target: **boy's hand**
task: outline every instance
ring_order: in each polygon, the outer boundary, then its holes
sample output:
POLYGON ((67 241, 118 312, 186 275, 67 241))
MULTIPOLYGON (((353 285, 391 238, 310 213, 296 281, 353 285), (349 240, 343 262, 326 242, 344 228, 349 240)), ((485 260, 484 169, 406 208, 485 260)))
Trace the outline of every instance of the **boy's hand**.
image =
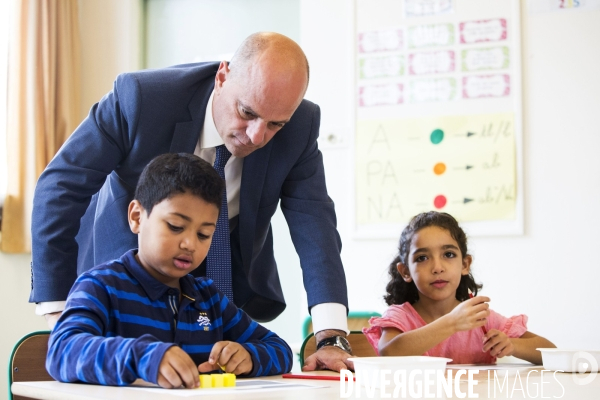
POLYGON ((188 354, 183 351, 179 346, 171 346, 164 355, 160 363, 157 382, 160 387, 167 388, 178 388, 183 385, 186 388, 195 388, 199 387, 199 376, 195 364, 188 354))
POLYGON ((226 341, 220 341, 215 343, 209 356, 209 360, 203 363, 198 366, 198 371, 204 373, 216 370, 221 367, 225 367, 225 372, 232 373, 236 375, 240 375, 249 373, 252 371, 253 363, 250 355, 246 349, 238 343, 226 341))
POLYGON ((466 331, 486 325, 486 319, 490 314, 488 302, 491 300, 487 297, 483 296, 476 296, 476 297, 466 300, 457 306, 448 314, 454 321, 454 327, 456 331, 466 331))
POLYGON ((496 329, 492 329, 484 336, 484 340, 483 351, 485 352, 489 351, 491 356, 499 358, 511 355, 514 353, 514 346, 511 340, 507 336, 506 334, 496 329))

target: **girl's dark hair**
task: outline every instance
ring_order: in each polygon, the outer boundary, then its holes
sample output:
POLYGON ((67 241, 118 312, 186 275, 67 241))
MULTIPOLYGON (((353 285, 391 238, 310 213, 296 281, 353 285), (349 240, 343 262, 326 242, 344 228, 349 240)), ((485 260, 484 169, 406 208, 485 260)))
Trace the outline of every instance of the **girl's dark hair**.
MULTIPOLYGON (((401 263, 408 266, 409 254, 411 243, 415 233, 424 228, 434 226, 447 230, 458 245, 461 252, 462 259, 468 255, 467 244, 467 238, 464 232, 460 227, 457 221, 450 214, 431 211, 416 215, 409 223, 402 233, 399 242, 398 253, 389 266, 389 274, 391 278, 390 282, 386 286, 387 295, 384 295, 384 299, 388 305, 398 304, 399 305, 407 301, 412 304, 418 301, 419 297, 419 293, 414 281, 409 282, 405 282, 397 269, 397 264, 401 263)), ((472 291, 475 296, 482 285, 476 283, 470 271, 469 274, 461 276, 460 282, 456 292, 456 297, 458 301, 463 301, 469 298, 468 289, 472 291)))
POLYGON ((202 199, 208 203, 213 204, 220 209, 221 205, 221 198, 225 183, 209 163, 194 155, 185 153, 167 153, 155 157, 144 169, 138 181, 135 196, 149 216, 155 205, 166 199, 170 198, 174 195, 187 192, 202 199))

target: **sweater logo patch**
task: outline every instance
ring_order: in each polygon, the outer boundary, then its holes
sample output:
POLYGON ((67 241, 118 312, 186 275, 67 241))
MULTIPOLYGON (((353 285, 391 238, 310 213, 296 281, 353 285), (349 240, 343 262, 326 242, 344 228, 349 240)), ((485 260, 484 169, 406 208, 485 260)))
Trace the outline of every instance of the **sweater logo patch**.
POLYGON ((209 331, 211 326, 211 322, 209 318, 208 317, 206 312, 200 312, 199 315, 197 322, 198 322, 200 327, 203 327, 204 331, 209 331))

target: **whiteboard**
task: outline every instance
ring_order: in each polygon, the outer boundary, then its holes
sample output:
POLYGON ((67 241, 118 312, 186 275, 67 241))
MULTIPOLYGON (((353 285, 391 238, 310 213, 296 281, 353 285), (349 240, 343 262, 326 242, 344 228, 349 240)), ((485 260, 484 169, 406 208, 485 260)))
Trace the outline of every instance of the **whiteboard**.
POLYGON ((401 230, 417 212, 435 210, 453 214, 468 234, 478 236, 523 234, 523 175, 520 4, 519 0, 355 0, 355 145, 353 149, 354 169, 354 237, 359 238, 398 238, 401 230))

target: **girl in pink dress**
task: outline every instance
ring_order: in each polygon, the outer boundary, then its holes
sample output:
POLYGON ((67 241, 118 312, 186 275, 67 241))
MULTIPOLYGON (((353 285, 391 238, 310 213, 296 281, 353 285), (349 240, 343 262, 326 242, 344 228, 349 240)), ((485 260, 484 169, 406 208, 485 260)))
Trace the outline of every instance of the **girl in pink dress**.
POLYGON ((426 212, 414 217, 402 233, 399 245, 399 253, 389 267, 391 279, 386 288, 387 293, 384 297, 389 307, 381 318, 371 318, 370 327, 362 330, 379 356, 400 356, 421 355, 451 358, 456 364, 475 363, 493 364, 497 358, 511 355, 536 364, 542 364, 541 354, 536 348, 556 347, 549 341, 526 330, 527 317, 523 315, 506 318, 488 308, 489 298, 484 296, 470 298, 470 291, 476 295, 482 285, 476 283, 470 271, 472 257, 468 254, 466 235, 452 216, 446 213, 426 212))

